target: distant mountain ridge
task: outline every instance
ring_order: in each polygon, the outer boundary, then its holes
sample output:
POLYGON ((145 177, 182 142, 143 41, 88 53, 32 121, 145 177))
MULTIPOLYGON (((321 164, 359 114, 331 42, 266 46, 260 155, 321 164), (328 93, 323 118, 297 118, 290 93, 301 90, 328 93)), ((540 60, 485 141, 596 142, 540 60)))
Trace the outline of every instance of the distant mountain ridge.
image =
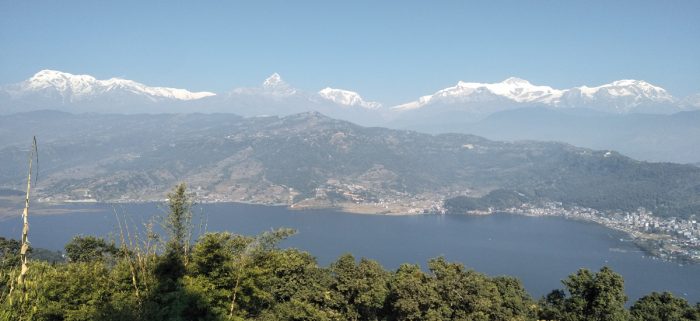
POLYGON ((512 141, 532 140, 541 141, 559 141, 585 148, 615 150, 627 156, 641 160, 659 162, 692 163, 700 162, 700 110, 686 111, 668 115, 632 113, 628 114, 610 114, 587 109, 558 109, 529 107, 496 112, 478 121, 469 122, 456 118, 452 120, 441 120, 437 122, 422 121, 406 127, 411 129, 435 134, 447 132, 474 134, 495 140, 512 141))
POLYGON ((533 84, 526 80, 514 77, 495 83, 459 82, 455 85, 421 97, 415 101, 392 107, 370 100, 351 90, 327 87, 315 92, 302 91, 287 82, 275 72, 257 86, 237 88, 222 93, 200 92, 164 87, 152 87, 129 80, 117 78, 99 80, 87 75, 75 75, 46 69, 20 83, 0 87, 0 115, 37 110, 55 110, 73 113, 159 114, 164 113, 231 113, 246 117, 283 116, 312 111, 365 126, 376 126, 436 133, 456 132, 478 134, 492 139, 511 140, 531 139, 564 142, 589 148, 618 150, 640 160, 694 163, 700 161, 700 125, 691 121, 700 110, 700 93, 679 100, 662 88, 643 81, 622 80, 595 87, 581 86, 563 90, 547 86, 533 84))

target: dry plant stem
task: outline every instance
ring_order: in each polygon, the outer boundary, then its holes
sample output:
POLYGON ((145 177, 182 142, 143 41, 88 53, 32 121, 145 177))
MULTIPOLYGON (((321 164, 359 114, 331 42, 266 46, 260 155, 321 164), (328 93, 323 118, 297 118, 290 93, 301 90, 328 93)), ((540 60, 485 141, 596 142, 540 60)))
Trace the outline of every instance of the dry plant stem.
POLYGON ((142 263, 142 268, 144 273, 146 273, 146 268, 150 258, 152 261, 152 263, 155 263, 156 254, 157 250, 157 240, 153 231, 153 221, 145 223, 146 237, 146 241, 144 251, 145 249, 146 259, 142 263))
POLYGON ((8 300, 8 301, 11 307, 12 305, 12 298, 11 294, 12 294, 14 288, 15 274, 15 270, 13 267, 11 271, 8 275, 9 275, 8 282, 9 286, 8 287, 8 292, 7 296, 3 296, 1 297, 5 299, 3 300, 8 300))
MULTIPOLYGON (((132 246, 136 254, 136 268, 140 269, 141 281, 142 285, 145 290, 148 291, 148 282, 144 280, 144 279, 147 274, 147 266, 148 254, 147 241, 142 241, 140 237, 141 233, 139 231, 137 227, 135 233, 133 237, 134 241, 129 242, 133 244, 132 246)), ((132 238, 129 232, 130 241, 132 238)))
MULTIPOLYGON (((118 216, 118 215, 115 209, 115 216, 117 219, 120 231, 120 237, 122 246, 121 246, 128 261, 131 275, 132 283, 135 293, 136 298, 140 298, 140 294, 137 282, 136 272, 131 256, 128 252, 128 247, 126 244, 124 233, 121 221, 118 216)), ((125 224, 126 226, 126 221, 125 224)))
POLYGON ((237 276, 233 292, 233 294, 230 309, 229 317, 232 318, 234 310, 237 293, 241 277, 241 273, 239 272, 237 276))
POLYGON ((187 229, 185 236, 185 242, 183 251, 184 253, 184 266, 187 267, 189 262, 189 251, 193 234, 193 223, 192 225, 193 218, 193 214, 192 209, 194 206, 194 202, 190 200, 186 205, 187 209, 186 208, 185 221, 185 225, 187 229))
POLYGON ((26 275, 29 268, 27 264, 27 252, 29 248, 28 236, 29 226, 28 220, 29 210, 29 201, 31 185, 32 162, 37 152, 36 137, 34 137, 32 147, 29 158, 29 167, 27 179, 27 185, 25 201, 25 205, 22 216, 23 218, 23 224, 20 255, 21 267, 17 282, 18 286, 23 287, 26 275))
POLYGON ((253 246, 252 244, 249 244, 244 251, 241 256, 241 265, 239 269, 236 277, 236 281, 234 286, 229 315, 232 319, 234 310, 236 298, 243 272, 243 270, 247 267, 248 263, 249 255, 252 250, 253 246))

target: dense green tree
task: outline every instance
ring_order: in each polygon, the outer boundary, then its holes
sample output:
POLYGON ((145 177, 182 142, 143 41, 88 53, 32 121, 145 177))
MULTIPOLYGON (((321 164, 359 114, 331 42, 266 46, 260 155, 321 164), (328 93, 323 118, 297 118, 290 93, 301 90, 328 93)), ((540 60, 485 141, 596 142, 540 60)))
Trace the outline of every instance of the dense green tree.
POLYGON ((552 291, 540 300, 538 318, 545 320, 570 320, 565 316, 566 310, 566 306, 567 296, 565 290, 557 289, 552 291))
POLYGON ((450 263, 443 258, 438 258, 429 261, 428 266, 435 279, 436 290, 439 296, 439 311, 442 319, 447 320, 525 320, 534 318, 534 312, 531 307, 532 302, 518 280, 504 277, 493 279, 471 270, 466 270, 462 264, 450 263))
POLYGON ((191 223, 192 215, 191 210, 192 202, 191 197, 187 195, 185 183, 181 183, 176 186, 172 192, 168 194, 169 204, 169 211, 164 223, 169 239, 166 246, 166 251, 170 252, 184 259, 184 256, 187 252, 187 248, 191 234, 191 223))
POLYGON ((308 254, 294 250, 279 250, 276 245, 296 231, 289 229, 279 229, 264 233, 257 237, 249 237, 225 233, 208 233, 202 236, 194 246, 188 268, 188 281, 199 290, 205 289, 205 296, 213 309, 230 318, 246 318, 258 316, 278 302, 284 302, 302 296, 309 300, 313 295, 317 295, 328 286, 318 286, 310 278, 318 275, 320 269, 313 258, 308 254), (308 289, 315 286, 313 290, 308 289))
POLYGON ((389 292, 389 286, 390 274, 384 270, 382 266, 377 261, 361 258, 357 268, 358 277, 361 282, 358 289, 359 293, 355 300, 355 303, 361 320, 378 320, 386 303, 386 298, 389 292))
POLYGON ((230 233, 222 232, 224 233, 208 233, 201 236, 193 247, 190 265, 189 264, 190 273, 203 276, 220 284, 228 284, 231 277, 231 264, 237 254, 241 252, 252 239, 236 236, 230 233))
POLYGON ((191 198, 187 195, 185 183, 181 183, 175 187, 172 193, 168 194, 170 211, 165 219, 164 225, 169 237, 163 254, 156 258, 154 273, 155 284, 143 303, 143 314, 145 320, 214 320, 218 317, 198 291, 189 288, 184 280, 189 253, 189 238, 191 234, 191 198))
POLYGON ((673 321, 700 320, 700 319, 694 308, 690 306, 686 300, 682 298, 675 297, 671 293, 667 292, 659 293, 654 292, 641 298, 633 304, 630 310, 632 318, 632 320, 647 321, 673 321))
POLYGON ((628 312, 624 307, 627 298, 624 292, 624 282, 622 277, 607 267, 603 267, 598 273, 592 273, 586 269, 582 269, 562 281, 569 294, 568 296, 562 291, 556 290, 548 295, 542 303, 543 307, 539 318, 546 319, 600 321, 607 320, 611 321, 628 320, 628 312))
POLYGON ((521 281, 517 278, 506 276, 501 276, 492 279, 496 286, 501 297, 501 304, 492 312, 496 320, 536 320, 537 306, 525 289, 521 281))
POLYGON ((19 264, 19 250, 21 245, 19 241, 12 239, 7 239, 3 237, 0 237, 0 268, 5 268, 15 266, 19 264))
POLYGON ((450 263, 441 257, 436 259, 430 260, 428 264, 430 271, 435 275, 437 291, 440 296, 441 311, 444 319, 457 320, 488 320, 488 314, 495 306, 499 304, 498 290, 495 284, 488 282, 484 276, 472 271, 465 271, 464 266, 460 264, 450 263))
POLYGON ((348 320, 338 314, 336 311, 319 309, 316 305, 296 299, 293 300, 279 303, 270 309, 263 312, 261 314, 256 320, 265 321, 335 321, 348 320))
POLYGON ((400 321, 407 320, 441 320, 444 313, 438 310, 438 305, 440 298, 436 288, 434 280, 427 275, 416 265, 406 264, 402 264, 395 273, 390 283, 389 290, 388 305, 391 311, 387 319, 400 321))
POLYGON ((293 301, 294 299, 311 302, 320 306, 328 305, 330 298, 326 295, 330 288, 332 281, 331 276, 329 271, 318 266, 314 257, 307 253, 294 249, 285 249, 271 252, 267 263, 273 275, 270 284, 270 291, 277 302, 293 301))
POLYGON ((105 319, 111 308, 110 288, 111 284, 107 267, 102 262, 81 262, 68 265, 64 268, 57 268, 51 269, 40 279, 41 289, 43 293, 44 307, 38 311, 37 320, 96 320, 105 319))
POLYGON ((330 269, 333 274, 334 280, 332 287, 333 292, 339 299, 337 306, 347 320, 379 320, 383 312, 385 301, 389 291, 388 286, 390 276, 376 261, 361 259, 357 265, 355 259, 351 254, 347 254, 340 257, 336 262, 331 265, 330 269))
POLYGON ((72 262, 88 262, 96 260, 102 260, 110 256, 115 256, 118 252, 118 250, 114 244, 107 243, 104 239, 92 236, 75 236, 71 241, 64 246, 65 252, 68 258, 72 262))
POLYGON ((320 268, 313 257, 307 253, 292 249, 271 251, 265 264, 272 273, 269 277, 268 290, 272 296, 273 300, 269 307, 260 312, 259 318, 275 320, 347 320, 340 312, 336 310, 331 292, 332 277, 328 269, 320 268))

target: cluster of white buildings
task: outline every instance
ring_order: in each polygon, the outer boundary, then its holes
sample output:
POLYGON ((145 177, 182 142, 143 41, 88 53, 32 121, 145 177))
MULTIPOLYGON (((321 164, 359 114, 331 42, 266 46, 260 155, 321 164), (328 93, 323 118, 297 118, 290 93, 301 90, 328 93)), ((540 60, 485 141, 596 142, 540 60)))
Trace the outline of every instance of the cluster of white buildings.
POLYGON ((535 205, 531 204, 525 204, 521 207, 505 210, 514 213, 533 216, 563 216, 569 218, 596 222, 607 227, 623 231, 636 238, 652 238, 657 241, 659 245, 658 252, 666 256, 690 258, 695 261, 700 261, 700 222, 692 219, 687 220, 674 217, 667 218, 655 216, 644 208, 640 208, 633 212, 603 212, 588 208, 578 207, 564 207, 558 202, 547 202, 549 203, 535 205))

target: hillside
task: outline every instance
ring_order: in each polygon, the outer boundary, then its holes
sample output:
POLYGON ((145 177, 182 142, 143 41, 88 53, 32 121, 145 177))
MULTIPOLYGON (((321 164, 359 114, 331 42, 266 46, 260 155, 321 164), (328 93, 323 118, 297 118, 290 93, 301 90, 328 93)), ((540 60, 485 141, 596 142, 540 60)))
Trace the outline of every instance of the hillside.
POLYGON ((532 201, 555 201, 602 210, 634 210, 641 206, 651 210, 657 215, 687 217, 700 212, 700 168, 689 165, 640 162, 611 151, 598 151, 557 143, 527 141, 511 143, 492 141, 476 136, 460 134, 429 135, 416 132, 364 127, 326 117, 318 113, 307 113, 281 117, 242 118, 232 115, 113 115, 52 113, 48 114, 28 113, 0 117, 0 163, 7 164, 0 169, 0 179, 6 187, 20 189, 25 172, 27 149, 20 141, 34 131, 38 135, 40 150, 40 183, 37 188, 38 197, 47 200, 95 199, 102 201, 131 201, 160 199, 167 189, 178 181, 186 181, 203 201, 239 201, 327 207, 342 204, 370 204, 395 211, 405 211, 413 206, 425 209, 440 205, 443 199, 461 195, 480 197, 496 189, 520 193, 532 201))

